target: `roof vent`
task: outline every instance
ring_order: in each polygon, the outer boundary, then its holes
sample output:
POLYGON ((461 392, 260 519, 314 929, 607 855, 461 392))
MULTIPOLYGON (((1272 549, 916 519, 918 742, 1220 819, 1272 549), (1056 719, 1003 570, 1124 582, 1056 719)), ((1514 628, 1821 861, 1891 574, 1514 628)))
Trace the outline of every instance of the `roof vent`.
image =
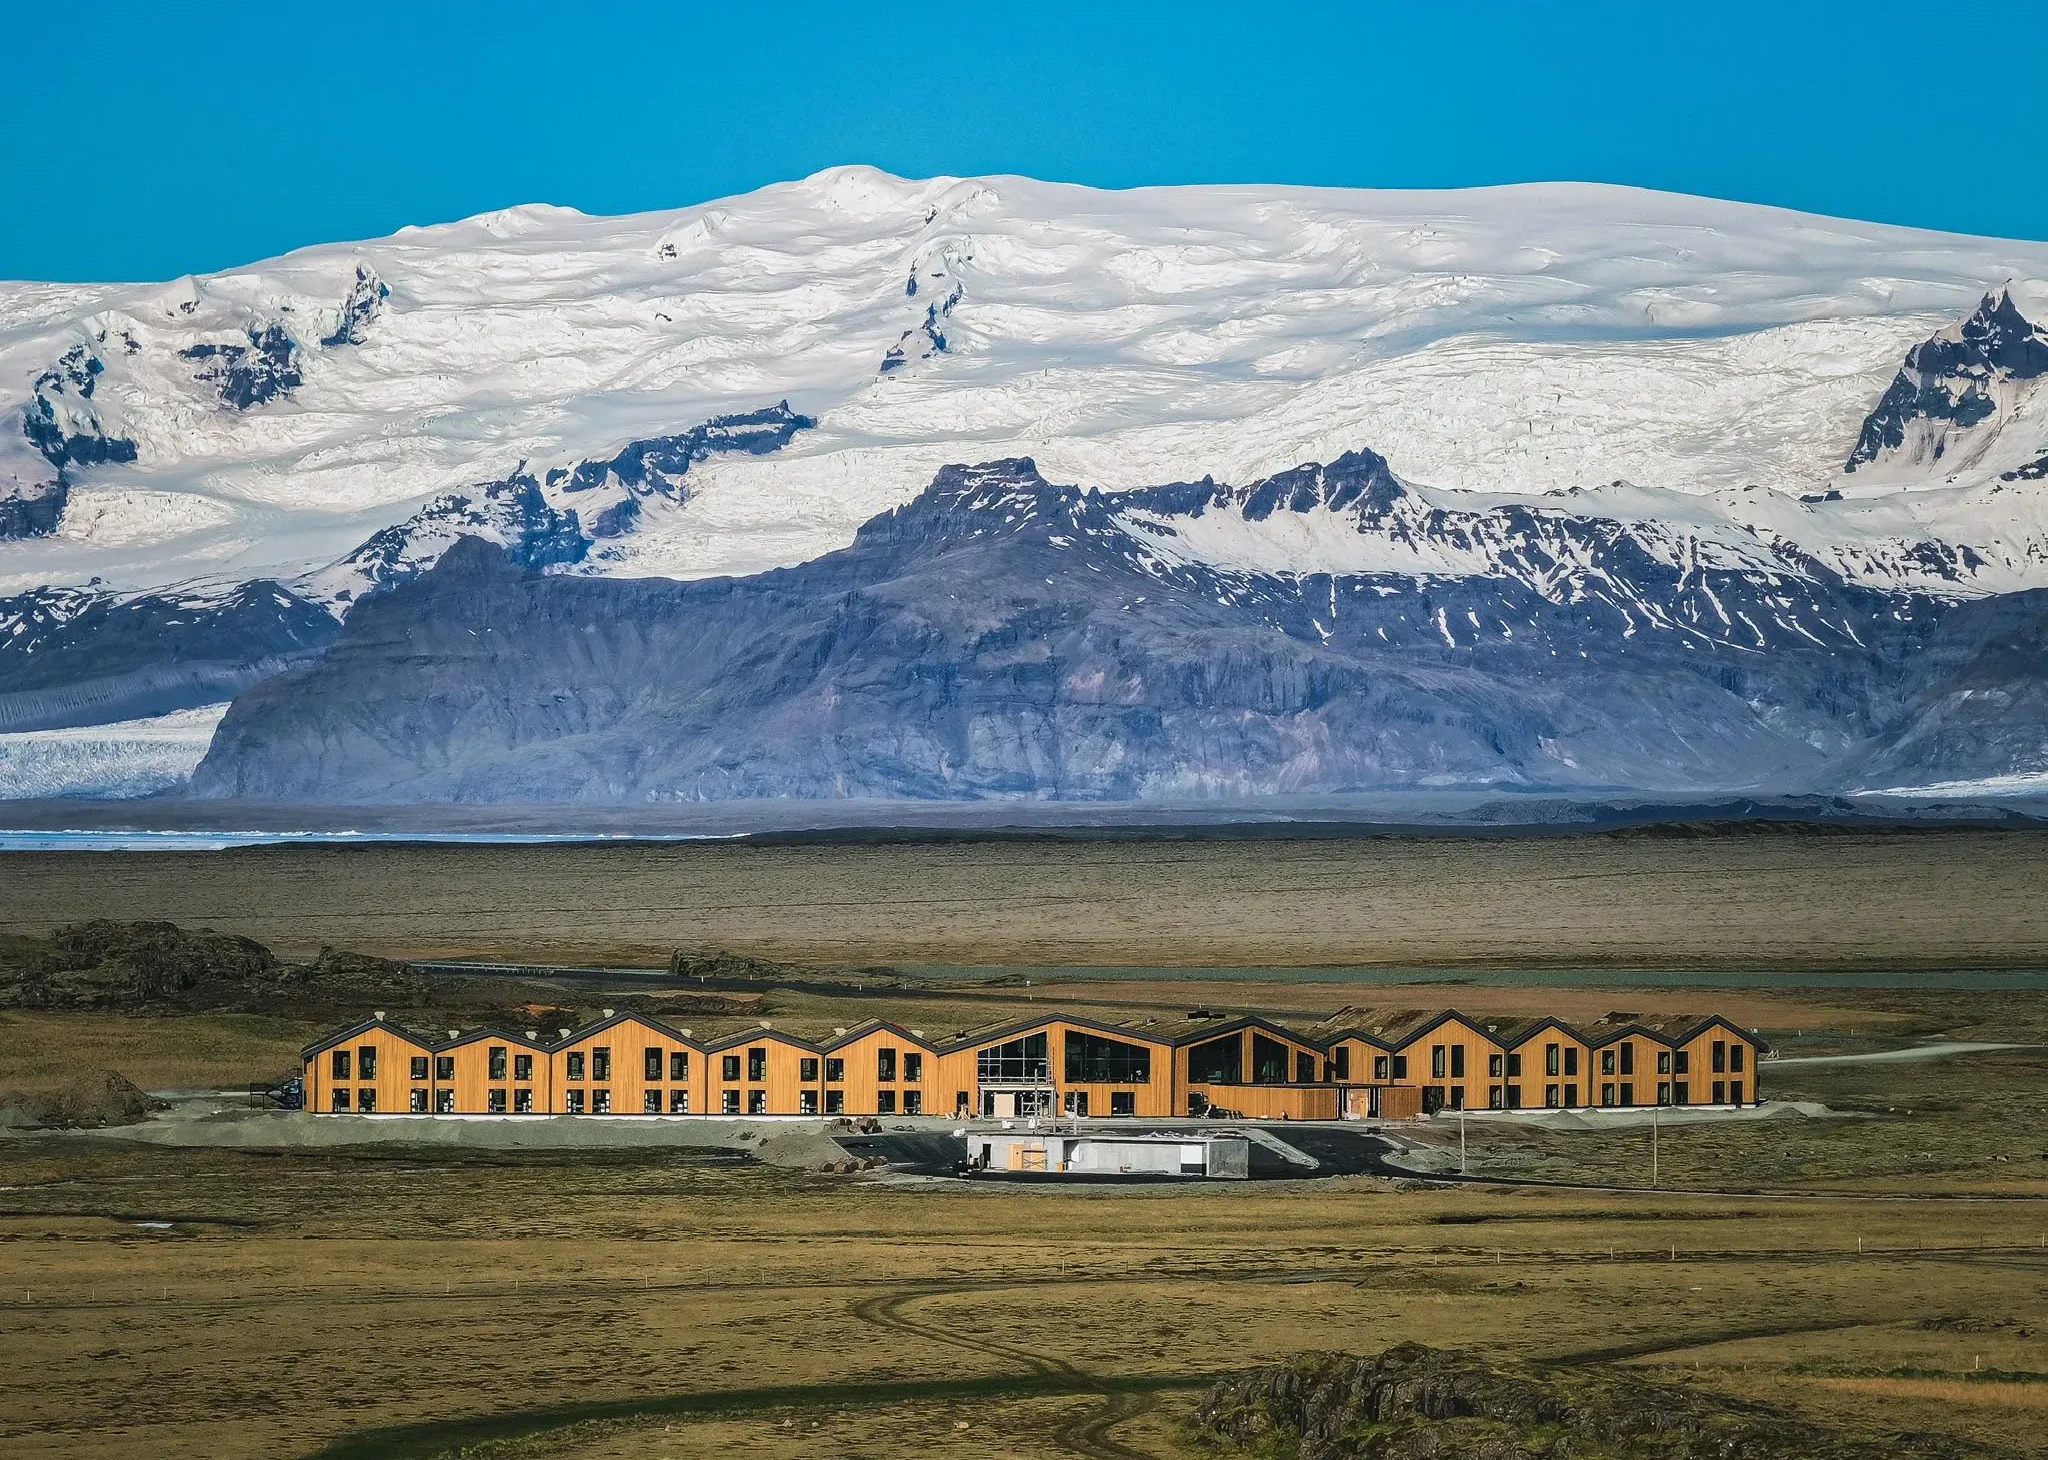
POLYGON ((373 1017, 376 1021, 381 1022, 385 1020, 386 1016, 386 1011, 382 1010, 374 1010, 373 1017))
POLYGON ((909 1032, 913 1037, 921 1039, 925 1037, 923 1029, 912 1028, 909 1032))
POLYGON ((691 1029, 684 1027, 677 1031, 685 1038, 693 1038, 691 1029))
POLYGON ((835 1027, 833 1032, 836 1037, 844 1037, 848 1032, 845 1027, 835 1027))
POLYGON ((455 1039, 459 1037, 460 1033, 458 1029, 451 1028, 447 1032, 448 1038, 455 1039))
POLYGON ((568 1038, 572 1031, 566 1027, 557 1029, 558 1037, 564 1039, 568 1038))
POLYGON ((769 1029, 773 1028, 772 1022, 768 1020, 762 1020, 759 1027, 765 1029, 769 1029))
POLYGON ((616 1011, 611 1008, 606 1008, 602 1010, 602 1016, 607 1019, 614 1017, 616 1011))
POLYGON ((527 1030, 524 1037, 530 1041, 538 1041, 539 1035, 537 1030, 527 1030))

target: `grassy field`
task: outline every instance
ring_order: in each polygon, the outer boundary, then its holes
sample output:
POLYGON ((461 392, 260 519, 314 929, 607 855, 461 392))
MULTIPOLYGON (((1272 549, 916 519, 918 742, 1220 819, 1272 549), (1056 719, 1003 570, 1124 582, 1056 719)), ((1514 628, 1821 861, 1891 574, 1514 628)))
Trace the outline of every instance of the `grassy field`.
POLYGON ((1625 834, 1548 838, 1062 839, 518 846, 388 845, 265 847, 225 852, 0 854, 0 932, 35 932, 88 917, 161 918, 247 934, 293 956, 330 944, 383 954, 662 963, 674 947, 724 948, 797 961, 875 963, 1759 968, 2038 965, 2048 963, 2048 833, 1980 831, 1776 831, 1720 836, 1625 834))
POLYGON ((1373 1350, 1406 1338, 1541 1358, 1637 1363, 1875 1433, 1900 1424, 1943 1431, 2022 1454, 2048 1453, 2029 1418, 2048 1393, 2048 1248, 2039 1247, 2043 1203, 1743 1199, 1502 1189, 1399 1191, 1369 1179, 1180 1190, 1046 1190, 851 1182, 684 1153, 170 1152, 74 1138, 0 1142, 0 1451, 20 1458, 115 1453, 172 1457, 485 1455, 1182 1454, 1175 1428, 1204 1378, 1312 1347, 1373 1350))
MULTIPOLYGON (((1628 1364, 1866 1434, 1928 1429, 2006 1456, 2048 1454, 2048 1052, 2036 1047, 1912 1064, 1766 1064, 1762 1090, 1846 1113, 1659 1128, 1635 1126, 1577 1130, 1470 1121, 1468 1164, 1500 1184, 1454 1188, 1362 1178, 1181 1188, 1026 1189, 822 1175, 701 1150, 171 1149, 79 1134, 0 1135, 0 1452, 11 1457, 484 1457, 1173 1456, 1190 1453, 1182 1423, 1209 1378, 1314 1348, 1371 1352, 1406 1339, 1546 1360, 1628 1364)), ((2048 991, 1970 987, 1940 966, 2048 963, 2048 839, 1978 833, 1523 842, 1020 843, 646 848, 304 848, 187 856, 0 858, 0 931, 33 932, 87 915, 162 916, 246 932, 296 953, 329 943, 388 953, 659 963, 673 946, 730 948, 830 965, 1036 964, 1037 977, 852 977, 722 994, 724 1014, 683 1013, 700 1034, 758 1018, 817 1033, 881 1012, 939 1035, 1050 1004, 1112 1017, 1248 1008, 1306 1024, 1347 1007, 1460 1007, 1474 1014, 1725 1011, 1792 1057, 1863 1051, 1921 1038, 2048 1042, 2048 991), (1802 987, 1802 969, 1925 968, 1918 988, 1802 987), (1552 988, 1489 981, 1493 966, 1587 970, 1552 988), (1454 986, 1365 971, 1371 965, 1469 968, 1454 986), (1742 988, 1689 983, 1683 969, 1755 970, 1742 988), (1138 977, 1089 973, 1084 964, 1151 965, 1138 977)), ((153 1088, 223 1088, 280 1073, 315 1026, 286 1017, 0 1013, 0 1089, 46 1087, 106 1067, 153 1088)), ((584 1014, 651 989, 622 978, 552 985, 584 1014)), ((1457 1127, 1438 1122, 1420 1137, 1454 1155, 1457 1127)))

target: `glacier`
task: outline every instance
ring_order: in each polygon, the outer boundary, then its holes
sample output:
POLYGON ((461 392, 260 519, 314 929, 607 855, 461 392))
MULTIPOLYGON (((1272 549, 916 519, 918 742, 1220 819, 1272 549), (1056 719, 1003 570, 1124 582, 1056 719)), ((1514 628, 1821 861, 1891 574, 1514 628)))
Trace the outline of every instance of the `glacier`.
MULTIPOLYGON (((664 800, 719 796, 1172 796, 1447 784, 1776 791, 2028 786, 2048 762, 2021 629, 2048 574, 2048 245, 1930 233, 1624 188, 1569 183, 1412 193, 1257 186, 1097 190, 1011 177, 907 179, 852 166, 695 208, 612 219, 537 204, 155 285, 0 284, 0 735, 80 730, 236 702, 192 784, 203 795, 664 800), (957 520, 1066 514, 1065 532, 938 556, 1012 594, 998 639, 1039 632, 1019 603, 1091 623, 1114 582, 1120 618, 1158 619, 1132 665, 1157 725, 1096 716, 1082 733, 1097 761, 1042 733, 1073 707, 976 698, 967 741, 860 720, 900 756, 852 757, 792 734, 810 694, 767 647, 740 659, 717 608, 772 582, 788 643, 879 590, 850 587, 906 512, 951 544, 957 520), (499 697, 563 695, 556 685, 391 650, 392 604, 462 617, 468 601, 436 573, 468 538, 501 555, 526 610, 645 615, 642 650, 711 633, 726 677, 758 675, 729 768, 656 774, 656 749, 702 717, 689 703, 574 730, 499 697), (1191 591, 1226 616, 1212 631, 1280 674, 1263 634, 1391 721, 1320 709, 1279 728, 1274 697, 1178 651, 1191 591), (509 749, 498 757, 374 718, 371 663, 396 686, 462 697, 509 749), (1555 719, 1553 650, 1645 699, 1595 697, 1577 733, 1555 719), (1233 730, 1158 691, 1214 672, 1241 697, 1233 730), (405 755, 369 769, 358 737, 382 735, 405 755), (1327 483, 1364 472, 1377 486, 1337 501, 1327 483), (1753 760, 1703 749, 1706 724, 1753 760), (1434 757, 1404 715, 1449 737, 1434 757)), ((889 569, 930 630, 859 661, 819 645, 834 674, 926 686, 893 711, 945 720, 992 663, 936 609, 951 590, 920 557, 889 569)))

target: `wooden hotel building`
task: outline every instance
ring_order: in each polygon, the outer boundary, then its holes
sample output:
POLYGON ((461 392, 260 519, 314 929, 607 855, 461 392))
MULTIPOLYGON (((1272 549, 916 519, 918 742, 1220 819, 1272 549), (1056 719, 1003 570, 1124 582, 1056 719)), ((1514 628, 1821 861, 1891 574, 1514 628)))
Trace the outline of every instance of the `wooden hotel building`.
POLYGON ((1616 1014, 1580 1028, 1555 1018, 1476 1020, 1455 1011, 1377 1015, 1306 1033, 1254 1016, 1192 1016, 1183 1020, 1119 1024, 1054 1013, 942 1038, 879 1018, 816 1040, 763 1024, 706 1038, 647 1015, 609 1012, 594 1024, 555 1031, 451 1030, 438 1037, 401 1028, 379 1013, 327 1036, 303 1050, 306 1108, 321 1114, 675 1116, 1185 1117, 1219 1113, 1250 1119, 1414 1118, 1446 1110, 1737 1106, 1757 1102, 1761 1037, 1717 1016, 1647 1019, 1616 1014))

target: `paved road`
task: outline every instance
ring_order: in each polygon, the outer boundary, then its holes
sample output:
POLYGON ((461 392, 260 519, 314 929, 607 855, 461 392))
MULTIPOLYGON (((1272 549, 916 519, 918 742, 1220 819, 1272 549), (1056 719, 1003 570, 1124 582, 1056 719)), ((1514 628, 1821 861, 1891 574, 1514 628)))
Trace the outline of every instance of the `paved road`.
MULTIPOLYGON (((1299 1123, 1246 1125, 1233 1122, 1198 1128, 1190 1133, 1217 1134, 1227 1129, 1252 1133, 1249 1167, 1252 1179, 1295 1179, 1364 1174, 1402 1176, 1415 1174, 1386 1164, 1385 1158, 1399 1147, 1376 1132, 1357 1128, 1299 1123), (1291 1158, 1276 1146, 1285 1145, 1314 1164, 1291 1158)), ((852 1156, 885 1156, 892 1170, 913 1174, 952 1176, 967 1152, 966 1140, 949 1132, 892 1131, 871 1135, 834 1134, 834 1140, 852 1156)), ((1151 1177, 1053 1175, 1035 1179, 1063 1182, 1080 1180, 1114 1182, 1180 1180, 1185 1178, 1157 1176, 1151 1177)), ((1156 1129, 1141 1123, 1131 1131, 1156 1129)))

